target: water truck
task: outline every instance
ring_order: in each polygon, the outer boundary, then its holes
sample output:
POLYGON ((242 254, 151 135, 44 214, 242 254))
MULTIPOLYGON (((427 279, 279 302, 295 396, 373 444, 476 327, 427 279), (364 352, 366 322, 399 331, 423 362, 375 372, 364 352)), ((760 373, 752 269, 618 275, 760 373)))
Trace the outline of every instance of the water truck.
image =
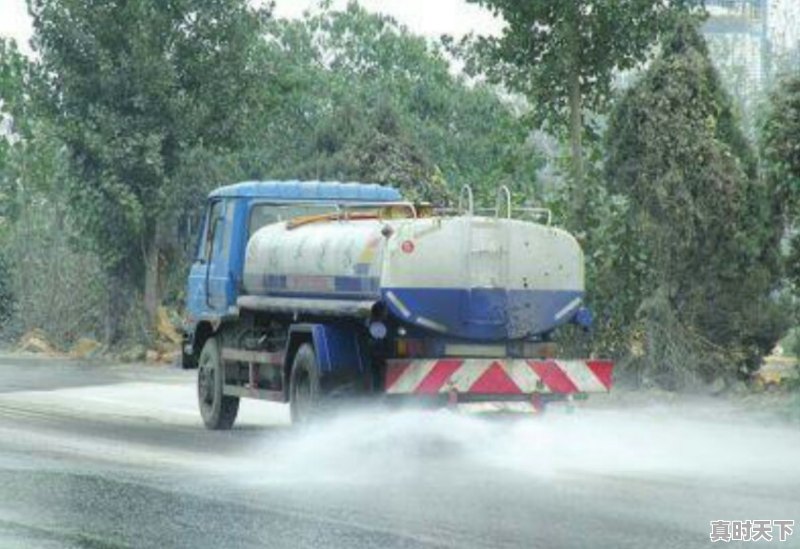
POLYGON ((210 193, 187 289, 187 314, 184 329, 183 366, 198 369, 197 392, 201 416, 208 429, 230 429, 235 422, 241 397, 288 403, 293 423, 316 419, 349 399, 368 397, 433 406, 465 407, 478 403, 516 410, 541 410, 547 403, 611 389, 613 364, 606 360, 556 358, 552 335, 559 327, 572 322, 588 328, 592 315, 584 306, 584 255, 571 234, 551 225, 549 212, 541 209, 513 210, 509 190, 501 188, 497 207, 487 212, 474 210, 471 190, 466 186, 454 212, 406 202, 392 187, 354 183, 270 181, 241 183, 222 187, 210 193), (514 218, 519 213, 536 217, 537 221, 514 218))

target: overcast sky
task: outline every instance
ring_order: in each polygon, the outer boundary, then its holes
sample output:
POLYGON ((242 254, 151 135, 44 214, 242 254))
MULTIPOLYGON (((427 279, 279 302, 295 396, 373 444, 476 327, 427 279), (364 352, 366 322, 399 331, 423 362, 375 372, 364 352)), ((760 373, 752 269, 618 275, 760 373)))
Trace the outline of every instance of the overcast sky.
MULTIPOLYGON (((464 0, 362 0, 361 4, 369 10, 382 12, 391 15, 414 32, 432 37, 437 37, 442 34, 451 34, 459 37, 473 30, 485 34, 497 32, 502 25, 489 12, 473 4, 469 4, 464 0)), ((27 43, 31 33, 31 24, 27 12, 25 0, 0 0, 0 35, 17 39, 23 50, 28 51, 27 43)), ((276 15, 280 17, 298 17, 304 11, 317 5, 318 0, 277 0, 276 15)), ((334 0, 334 6, 339 7, 347 5, 347 0, 334 0)))
POLYGON ((27 12, 25 0, 0 0, 0 36, 15 38, 21 45, 29 39, 31 32, 31 24, 27 12))

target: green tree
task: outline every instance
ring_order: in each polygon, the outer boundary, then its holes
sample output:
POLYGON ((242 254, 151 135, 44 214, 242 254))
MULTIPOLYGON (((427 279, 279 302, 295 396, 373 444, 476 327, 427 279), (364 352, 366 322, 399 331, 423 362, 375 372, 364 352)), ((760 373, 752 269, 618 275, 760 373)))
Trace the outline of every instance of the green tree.
POLYGON ((19 51, 14 41, 0 41, 0 118, 2 125, 0 132, 0 185, 3 193, 1 213, 10 224, 15 221, 31 193, 46 195, 52 190, 52 174, 59 170, 59 150, 63 144, 54 137, 52 129, 41 117, 31 93, 37 81, 37 66, 19 51))
POLYGON ((55 344, 67 346, 77 337, 85 335, 97 336, 102 323, 102 312, 106 310, 104 279, 97 255, 79 245, 81 241, 73 213, 68 204, 68 161, 65 148, 51 124, 40 116, 31 94, 36 77, 36 65, 19 53, 13 43, 1 43, 0 48, 0 115, 4 120, 4 134, 0 139, 0 238, 0 323, 5 337, 13 337, 31 329, 43 329, 55 344))
POLYGON ((527 141, 528 133, 524 123, 486 86, 470 86, 453 74, 441 50, 388 17, 368 12, 353 2, 344 10, 328 10, 294 21, 271 21, 265 58, 273 70, 273 85, 280 90, 281 101, 262 119, 263 127, 255 131, 265 139, 249 153, 251 160, 245 167, 245 173, 265 176, 360 180, 399 185, 407 195, 441 202, 467 182, 488 194, 499 184, 508 184, 525 195, 534 192, 539 159, 527 141))
MULTIPOLYGON (((119 301, 130 287, 143 288, 145 306, 152 317, 158 304, 159 258, 171 210, 179 206, 193 190, 209 184, 204 181, 185 181, 186 163, 198 158, 225 154, 245 142, 248 122, 256 105, 262 100, 262 66, 255 62, 266 12, 252 10, 244 0, 206 2, 199 0, 133 0, 125 3, 111 0, 29 0, 34 23, 34 48, 40 59, 44 112, 68 148, 71 171, 70 197, 85 232, 92 240, 117 288, 112 290, 119 301)), ((112 309, 119 315, 126 306, 120 301, 112 309)), ((111 323, 108 336, 116 331, 111 323)))
MULTIPOLYGON (((782 80, 770 97, 768 112, 764 119, 761 131, 761 145, 766 175, 774 192, 774 218, 796 229, 800 215, 800 137, 800 75, 795 74, 782 80)), ((795 235, 791 242, 792 248, 788 272, 796 289, 800 287, 800 239, 795 235)))
POLYGON ((637 314, 648 356, 638 363, 651 375, 674 381, 674 375, 687 368, 708 378, 739 368, 751 368, 771 349, 786 327, 787 311, 770 296, 780 287, 781 273, 777 242, 783 230, 782 220, 771 217, 778 200, 771 187, 757 177, 753 154, 732 113, 730 101, 709 58, 706 44, 693 22, 683 21, 664 44, 661 53, 641 78, 625 94, 613 112, 609 123, 607 171, 609 189, 631 201, 630 215, 635 233, 621 235, 620 257, 613 262, 607 276, 616 277, 632 251, 644 245, 646 269, 639 269, 640 281, 626 292, 638 292, 637 309, 624 312, 629 320, 637 314))
POLYGON ((576 219, 584 212, 586 197, 583 181, 585 172, 583 139, 586 131, 586 111, 603 112, 608 108, 614 75, 618 71, 630 69, 645 60, 663 31, 671 27, 675 14, 697 3, 689 0, 467 0, 488 8, 497 16, 502 17, 506 24, 500 36, 480 36, 474 43, 475 54, 468 65, 469 71, 486 74, 490 81, 505 84, 510 90, 523 94, 531 101, 535 125, 559 129, 566 128, 569 136, 573 182, 575 186, 570 202, 576 219))
MULTIPOLYGON (((9 185, 15 135, 14 128, 15 114, 18 118, 21 113, 26 64, 13 41, 0 40, 0 238, 4 238, 8 231, 10 217, 15 213, 12 200, 13 188, 9 185)), ((14 302, 14 295, 10 278, 9 261, 5 245, 0 253, 0 328, 4 327, 12 313, 14 302)))

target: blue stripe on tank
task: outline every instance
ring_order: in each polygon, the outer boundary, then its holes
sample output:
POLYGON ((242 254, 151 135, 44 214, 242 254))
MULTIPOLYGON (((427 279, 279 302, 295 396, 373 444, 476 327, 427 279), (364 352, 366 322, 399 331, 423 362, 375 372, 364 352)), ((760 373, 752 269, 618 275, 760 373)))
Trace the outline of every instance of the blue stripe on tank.
POLYGON ((246 277, 245 284, 252 294, 278 294, 286 296, 307 297, 327 297, 331 298, 340 297, 379 297, 380 278, 374 277, 348 276, 264 275, 246 277), (302 286, 307 282, 307 288, 302 286), (323 288, 326 285, 328 289, 323 288))
POLYGON ((425 329, 430 329, 430 322, 443 326, 449 336, 480 340, 516 339, 546 333, 570 321, 577 307, 576 298, 582 298, 583 292, 571 290, 511 290, 482 288, 464 289, 438 288, 383 288, 384 300, 397 318, 409 321, 425 329), (390 290, 410 313, 410 317, 405 316, 395 303, 385 295, 390 290), (558 318, 559 313, 571 305, 574 310, 568 310, 558 318))

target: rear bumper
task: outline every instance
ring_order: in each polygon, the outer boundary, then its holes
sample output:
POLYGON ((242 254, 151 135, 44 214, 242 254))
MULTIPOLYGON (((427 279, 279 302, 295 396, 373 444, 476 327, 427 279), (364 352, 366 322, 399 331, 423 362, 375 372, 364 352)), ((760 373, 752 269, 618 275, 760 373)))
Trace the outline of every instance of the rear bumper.
POLYGON ((604 360, 544 360, 505 358, 488 359, 484 358, 443 358, 433 359, 388 360, 384 388, 386 395, 414 395, 422 397, 445 397, 456 398, 460 401, 525 400, 537 395, 553 399, 570 395, 589 393, 607 393, 612 387, 613 362, 604 360))

